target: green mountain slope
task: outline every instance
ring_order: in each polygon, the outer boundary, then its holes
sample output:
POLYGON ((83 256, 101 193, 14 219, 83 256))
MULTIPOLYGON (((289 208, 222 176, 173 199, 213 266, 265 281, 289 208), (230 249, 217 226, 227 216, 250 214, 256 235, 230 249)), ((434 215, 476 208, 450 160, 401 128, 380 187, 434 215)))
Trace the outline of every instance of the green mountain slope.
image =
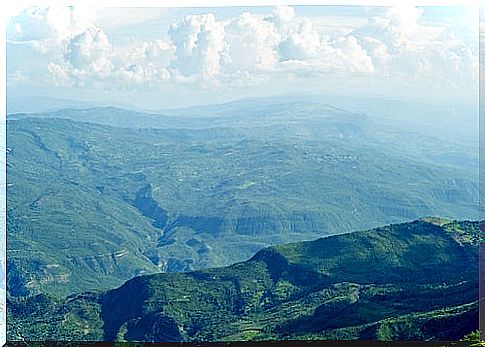
POLYGON ((27 298, 9 298, 9 339, 24 338, 28 340, 102 340, 183 341, 278 339, 320 339, 451 340, 459 338, 478 327, 478 253, 479 231, 478 222, 456 222, 429 218, 406 223, 328 237, 306 242, 287 244, 264 249, 247 261, 226 267, 186 273, 172 273, 138 276, 115 290, 72 295, 63 300, 41 294, 27 298))
POLYGON ((112 108, 101 108, 9 116, 7 127, 8 221, 8 288, 11 295, 44 292, 60 295, 94 289, 105 289, 117 286, 136 275, 161 272, 185 271, 225 265, 244 260, 266 246, 309 239, 418 218, 427 215, 440 215, 453 219, 477 219, 478 182, 472 153, 451 143, 379 125, 367 116, 312 102, 269 103, 260 100, 255 102, 225 104, 180 111, 172 116, 150 115, 112 108), (459 162, 449 159, 459 156, 459 162))

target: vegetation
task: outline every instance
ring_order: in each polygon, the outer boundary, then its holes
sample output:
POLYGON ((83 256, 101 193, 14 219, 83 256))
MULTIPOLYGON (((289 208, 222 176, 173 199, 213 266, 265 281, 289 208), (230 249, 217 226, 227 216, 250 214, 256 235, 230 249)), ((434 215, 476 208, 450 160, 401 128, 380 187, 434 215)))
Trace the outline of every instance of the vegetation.
MULTIPOLYGON (((454 143, 431 137, 424 139, 415 134, 377 124, 370 118, 325 105, 306 102, 279 104, 249 103, 231 104, 182 111, 175 116, 149 115, 111 108, 60 111, 41 115, 10 115, 7 126, 8 222, 8 287, 10 295, 20 296, 44 293, 61 296, 83 291, 112 288, 137 275, 165 272, 187 271, 227 265, 247 259, 266 246, 309 239, 413 219, 428 215, 439 215, 454 219, 476 219, 478 188, 475 172, 467 151, 454 143), (442 158, 461 157, 460 163, 442 158)), ((299 292, 290 282, 280 282, 275 295, 283 297, 290 291, 299 292)))
POLYGON ((82 341, 219 341, 299 339, 429 340, 438 341, 464 339, 477 345, 478 314, 478 245, 481 241, 477 218, 478 202, 477 159, 471 151, 475 139, 441 134, 439 128, 414 130, 411 122, 405 126, 313 102, 249 101, 171 111, 171 116, 144 114, 109 107, 7 116, 8 338, 15 341, 77 340, 82 341))
POLYGON ((471 347, 478 346, 485 346, 485 342, 480 336, 480 332, 479 330, 475 330, 464 336, 460 341, 462 341, 469 342, 471 347))
MULTIPOLYGON (((417 221, 322 238, 312 241, 280 245, 261 250, 249 260, 226 267, 183 273, 171 273, 137 276, 114 290, 71 295, 63 300, 47 295, 35 295, 17 298, 9 297, 8 339, 18 339, 17 331, 27 340, 183 341, 220 341, 298 339, 457 340, 478 328, 478 259, 479 229, 478 222, 445 221, 441 219, 423 219, 417 221)), ((465 339, 476 339, 475 333, 465 339)))

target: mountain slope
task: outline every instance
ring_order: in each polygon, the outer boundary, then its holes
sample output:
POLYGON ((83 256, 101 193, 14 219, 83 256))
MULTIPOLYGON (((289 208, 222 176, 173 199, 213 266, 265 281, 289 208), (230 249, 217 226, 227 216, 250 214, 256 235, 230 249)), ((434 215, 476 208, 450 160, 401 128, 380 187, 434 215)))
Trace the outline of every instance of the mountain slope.
POLYGON ((82 110, 67 110, 7 121, 8 224, 9 290, 12 295, 43 292, 63 295, 86 290, 111 288, 136 275, 169 271, 185 271, 231 264, 248 258, 264 246, 313 239, 318 237, 438 214, 451 219, 477 219, 478 182, 471 157, 459 155, 465 165, 430 158, 447 156, 456 149, 445 142, 409 136, 405 144, 394 140, 397 130, 379 127, 366 116, 314 103, 289 103, 278 106, 260 102, 243 108, 235 104, 204 116, 180 115, 169 117, 142 114, 110 108, 82 110), (128 128, 119 128, 90 122, 117 124, 128 128), (77 122, 63 117, 88 121, 77 122))
POLYGON ((479 231, 478 222, 460 222, 429 218, 406 223, 323 238, 313 241, 276 246, 262 250, 248 261, 226 267, 186 273, 169 273, 136 277, 115 290, 104 292, 73 295, 64 300, 42 295, 21 299, 9 298, 9 339, 19 338, 17 332, 22 331, 24 339, 37 340, 54 339, 93 340, 186 341, 276 339, 382 339, 389 340, 426 339, 451 340, 459 338, 478 326, 478 253, 479 231))

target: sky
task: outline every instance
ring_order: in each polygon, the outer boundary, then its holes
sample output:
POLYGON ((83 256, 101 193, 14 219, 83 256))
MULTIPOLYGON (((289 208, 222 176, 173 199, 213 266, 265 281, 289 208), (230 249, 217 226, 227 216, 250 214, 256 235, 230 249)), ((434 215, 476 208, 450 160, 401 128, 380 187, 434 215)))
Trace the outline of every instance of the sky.
POLYGON ((478 42, 479 20, 475 7, 416 7, 411 5, 394 7, 348 6, 279 6, 252 7, 147 8, 29 7, 12 14, 7 23, 7 93, 9 98, 46 97, 81 100, 96 104, 153 109, 215 103, 246 97, 286 94, 328 94, 426 98, 437 102, 455 100, 475 102, 478 91, 478 42))

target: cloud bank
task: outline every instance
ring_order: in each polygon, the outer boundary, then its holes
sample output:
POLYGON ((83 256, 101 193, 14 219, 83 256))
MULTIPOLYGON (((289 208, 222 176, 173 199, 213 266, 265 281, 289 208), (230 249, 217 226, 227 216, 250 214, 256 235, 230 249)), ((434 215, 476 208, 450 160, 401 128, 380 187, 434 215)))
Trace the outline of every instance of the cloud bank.
POLYGON ((213 13, 188 15, 173 22, 166 30, 166 35, 155 40, 134 43, 129 47, 121 47, 113 44, 107 34, 97 25, 94 12, 76 8, 28 8, 8 23, 8 43, 16 45, 27 45, 52 59, 47 68, 47 76, 59 85, 86 85, 131 88, 135 86, 155 87, 172 83, 193 84, 200 86, 249 86, 262 83, 276 77, 292 77, 320 79, 332 76, 347 78, 355 75, 404 83, 439 83, 455 87, 475 85, 478 81, 478 40, 468 40, 452 27, 423 24, 423 9, 409 6, 388 9, 369 16, 367 23, 345 33, 325 35, 320 32, 311 18, 297 17, 293 7, 277 6, 272 12, 262 15, 245 12, 233 18, 217 19, 213 13))

